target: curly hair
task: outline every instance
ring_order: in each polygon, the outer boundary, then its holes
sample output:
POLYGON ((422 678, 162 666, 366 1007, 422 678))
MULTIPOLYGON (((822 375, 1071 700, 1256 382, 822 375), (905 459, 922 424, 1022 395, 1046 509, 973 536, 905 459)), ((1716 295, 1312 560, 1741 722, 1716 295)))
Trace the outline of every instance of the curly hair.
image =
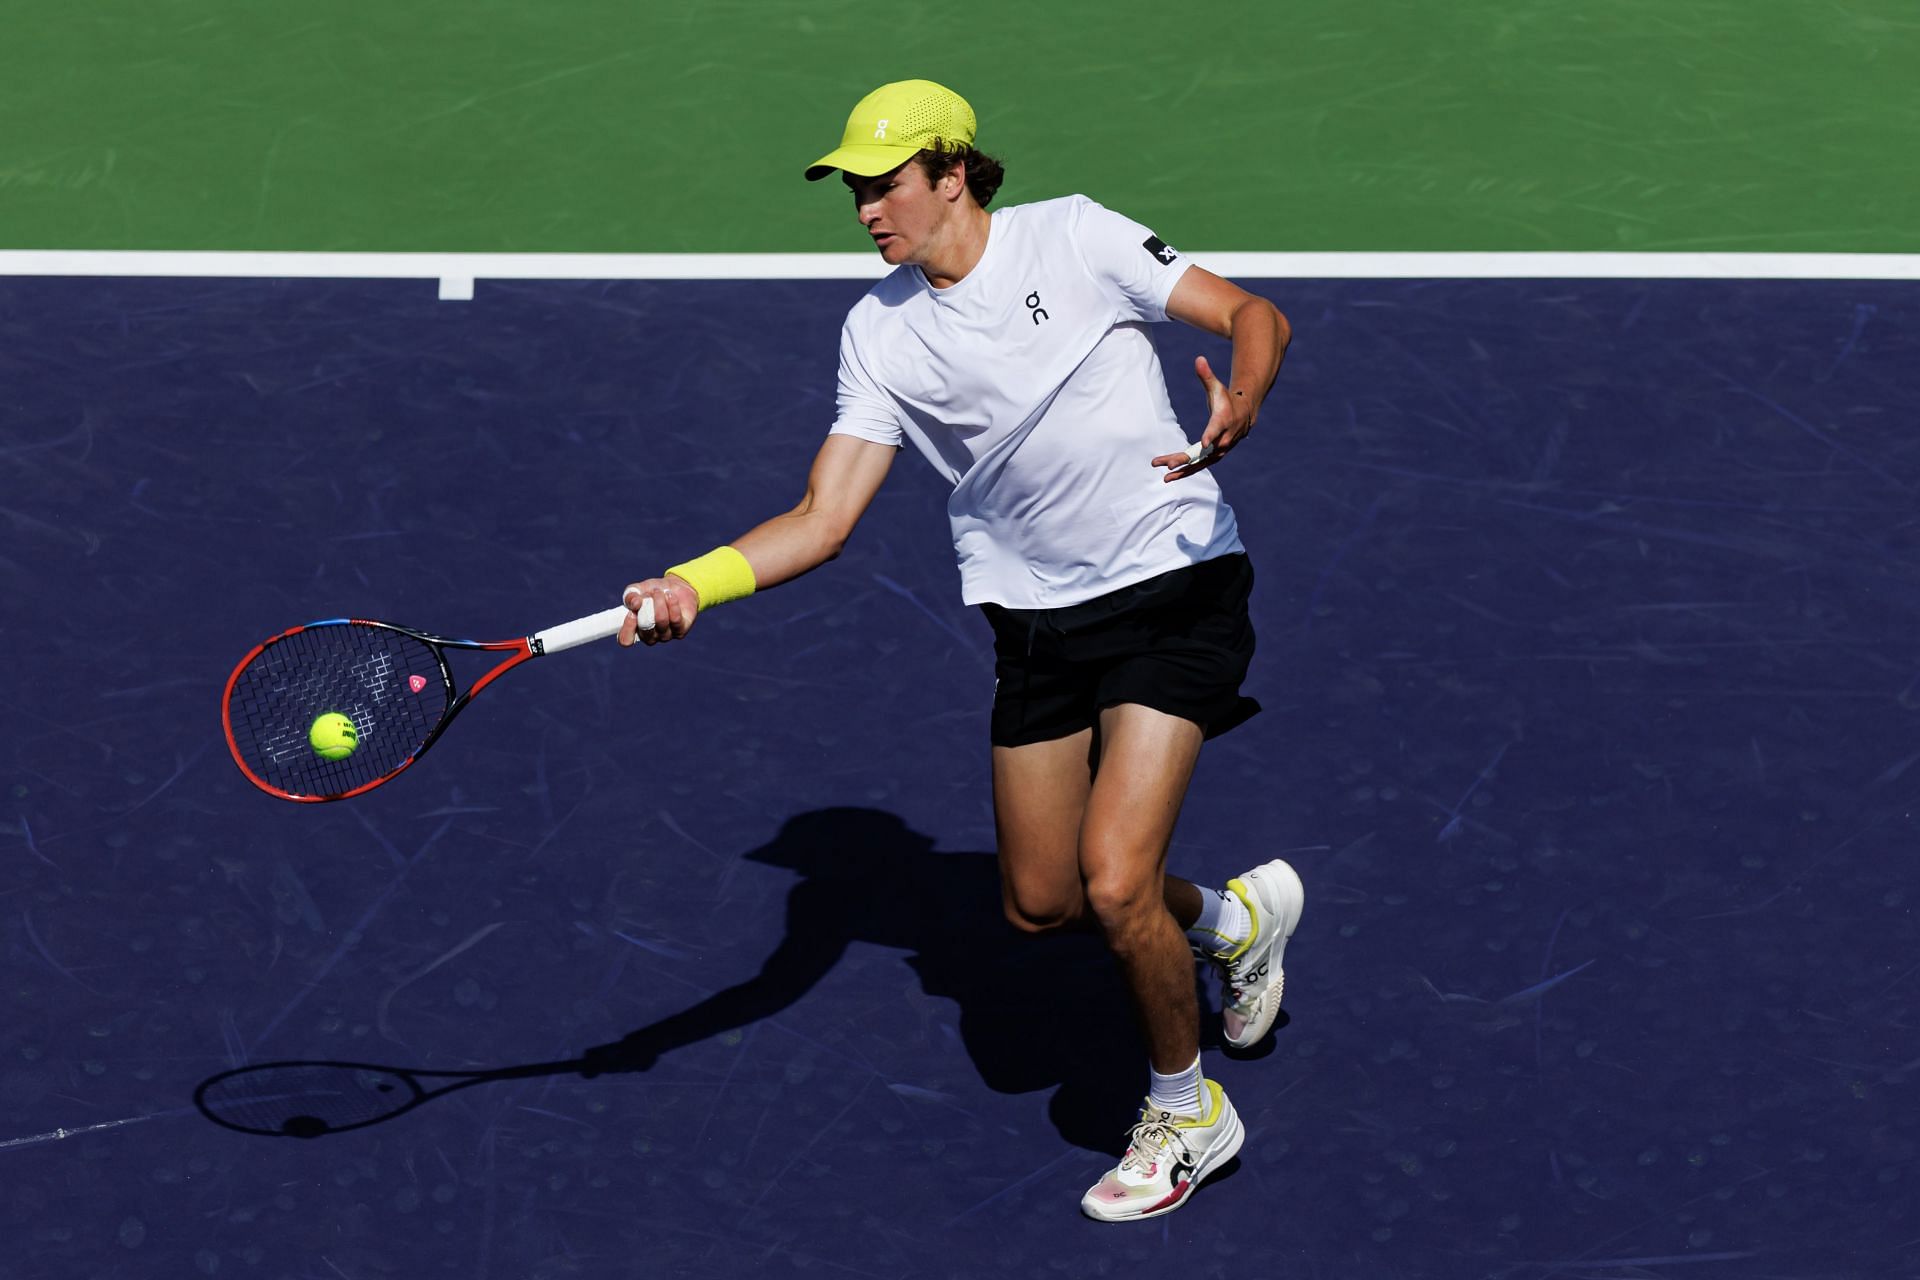
POLYGON ((988 206, 1004 181, 1005 173, 1001 162, 967 144, 936 141, 933 145, 918 152, 913 159, 926 176, 930 185, 936 182, 957 164, 965 166, 965 178, 968 189, 981 207, 988 206))

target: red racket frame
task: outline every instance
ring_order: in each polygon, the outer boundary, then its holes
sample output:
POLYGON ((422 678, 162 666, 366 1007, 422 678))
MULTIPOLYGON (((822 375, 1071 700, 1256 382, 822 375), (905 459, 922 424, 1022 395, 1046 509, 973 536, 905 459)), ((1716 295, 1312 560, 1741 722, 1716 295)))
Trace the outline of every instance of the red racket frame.
MULTIPOLYGON (((230 674, 222 695, 222 723, 231 756, 249 781, 269 795, 303 804, 346 799, 360 795, 396 777, 423 755, 478 693, 509 670, 531 659, 614 636, 636 613, 619 605, 519 639, 485 642, 449 638, 378 620, 354 618, 326 619, 295 627, 272 637, 251 649, 230 674), (420 744, 402 762, 381 776, 337 794, 307 795, 287 791, 260 778, 243 757, 232 725, 232 696, 242 674, 252 662, 273 645, 307 631, 330 626, 359 626, 383 629, 425 643, 437 663, 451 702, 420 744), (445 652, 452 649, 509 653, 509 657, 480 676, 464 693, 455 694, 454 677, 445 652)), ((654 617, 653 600, 642 600, 637 611, 637 624, 641 630, 652 630, 654 617)))

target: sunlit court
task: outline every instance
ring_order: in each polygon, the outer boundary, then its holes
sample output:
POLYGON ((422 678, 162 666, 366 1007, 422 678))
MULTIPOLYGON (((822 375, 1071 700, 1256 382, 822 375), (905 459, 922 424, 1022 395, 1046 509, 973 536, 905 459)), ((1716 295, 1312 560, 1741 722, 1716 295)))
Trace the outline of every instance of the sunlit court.
MULTIPOLYGON (((1650 57, 1635 6, 1391 31, 1387 13, 1305 14, 1144 51, 994 8, 1001 41, 860 34, 851 11, 776 6, 746 35, 701 12, 651 24, 586 5, 550 26, 500 14, 447 35, 451 71, 415 19, 331 18, 303 39, 207 8, 201 33, 41 34, 10 56, 24 113, 0 167, 0 596, 9 648, 0 855, 7 1017, 0 1025, 0 1278, 833 1276, 1576 1277, 1894 1277, 1917 1268, 1914 790, 1920 785, 1920 265, 1909 176, 1864 185, 1862 158, 1912 139, 1912 120, 1856 126, 1890 62, 1920 68, 1911 30, 1864 12, 1759 20, 1768 37, 1692 57, 1676 103, 1613 138, 1579 68, 1650 57), (1141 1136, 1149 1050, 1123 965, 1095 927, 1031 933, 1009 922, 990 744, 996 636, 956 573, 950 483, 907 447, 832 563, 711 610, 674 644, 622 647, 623 590, 793 507, 833 424, 842 322, 884 272, 839 182, 801 179, 875 83, 925 74, 965 92, 1009 178, 994 210, 1083 191, 1286 315, 1292 342, 1252 432, 1211 467, 1253 565, 1251 719, 1201 746, 1165 869, 1207 887, 1284 858, 1305 886, 1274 1029, 1250 1049, 1224 1041, 1219 981, 1197 966, 1201 1068, 1236 1107, 1245 1142, 1164 1217, 1095 1222, 1080 1198, 1141 1136), (1750 153, 1776 108, 1732 68, 1744 58, 1782 70, 1782 91, 1836 102, 1831 147, 1793 133, 1793 182, 1750 153), (1243 100, 1273 146, 1207 172, 1190 149, 1228 147, 1217 112, 1243 100), (1386 97, 1315 118, 1351 39, 1386 97), (722 126, 709 154, 661 84, 675 56, 710 65, 681 96, 722 126), (380 121, 344 83, 428 67, 380 121), (63 96, 118 75, 150 96, 71 118, 63 96), (1234 74, 1190 84, 1175 55, 1207 48, 1234 74), (1416 36, 1507 69, 1503 80, 1424 53, 1416 36)), ((1211 421, 1194 357, 1227 371, 1234 343, 1177 321, 1146 326, 1185 439, 1211 421)))

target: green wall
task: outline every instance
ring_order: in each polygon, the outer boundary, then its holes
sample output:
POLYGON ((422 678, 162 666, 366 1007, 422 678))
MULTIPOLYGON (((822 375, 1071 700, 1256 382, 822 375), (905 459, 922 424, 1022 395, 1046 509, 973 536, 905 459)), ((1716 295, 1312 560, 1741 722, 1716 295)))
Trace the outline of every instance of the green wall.
POLYGON ((1081 189, 1149 223, 1174 242, 1209 250, 1547 249, 1920 251, 1920 7, 1911 0, 1275 0, 1245 5, 1009 0, 954 5, 722 0, 675 5, 601 0, 338 0, 300 5, 202 0, 102 0, 70 9, 0 0, 0 248, 681 251, 862 250, 839 185, 802 183, 799 169, 833 144, 850 104, 877 81, 918 75, 945 81, 975 101, 985 146, 1009 162, 1008 202, 1081 189))

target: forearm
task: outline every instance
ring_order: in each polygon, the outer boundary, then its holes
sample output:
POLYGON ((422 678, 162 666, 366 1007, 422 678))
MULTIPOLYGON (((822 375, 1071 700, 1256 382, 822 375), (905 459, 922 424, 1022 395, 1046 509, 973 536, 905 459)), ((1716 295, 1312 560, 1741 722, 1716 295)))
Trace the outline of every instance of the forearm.
POLYGON ((731 543, 746 559, 753 570, 756 588, 763 590, 798 577, 838 556, 850 531, 828 513, 805 503, 793 510, 765 521, 731 543))
POLYGON ((1232 394, 1250 401, 1256 410, 1269 391, 1278 373, 1291 337, 1290 325, 1278 308, 1264 298, 1249 295, 1232 314, 1229 336, 1233 345, 1229 389, 1232 394))
POLYGON ((707 608, 786 582, 837 556, 886 475, 897 448, 846 435, 831 435, 816 456, 805 495, 796 507, 753 528, 732 543, 669 568, 664 576, 630 584, 623 593, 623 603, 636 614, 622 629, 619 641, 626 646, 639 639, 650 645, 685 636, 696 616, 707 608), (646 600, 653 601, 655 627, 640 631, 637 612, 646 600))
POLYGON ((811 469, 805 494, 794 508, 756 526, 729 544, 752 571, 752 590, 765 589, 796 578, 837 556, 885 477, 897 450, 850 436, 833 435, 822 446, 811 469))

